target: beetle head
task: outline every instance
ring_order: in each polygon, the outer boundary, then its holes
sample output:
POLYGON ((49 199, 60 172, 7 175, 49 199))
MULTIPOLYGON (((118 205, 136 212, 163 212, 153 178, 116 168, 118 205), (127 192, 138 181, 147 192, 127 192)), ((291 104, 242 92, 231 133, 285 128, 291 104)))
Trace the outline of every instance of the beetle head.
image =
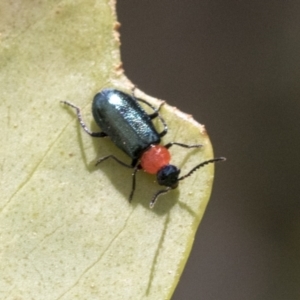
POLYGON ((173 165, 166 165, 158 171, 157 176, 157 181, 159 185, 161 185, 169 187, 173 189, 177 187, 178 185, 178 178, 180 171, 180 169, 173 165))

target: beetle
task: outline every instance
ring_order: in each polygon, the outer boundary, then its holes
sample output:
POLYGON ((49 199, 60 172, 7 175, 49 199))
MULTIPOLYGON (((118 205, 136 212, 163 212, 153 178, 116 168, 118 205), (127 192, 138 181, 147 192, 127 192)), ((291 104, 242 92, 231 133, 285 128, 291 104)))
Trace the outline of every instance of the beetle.
POLYGON ((160 144, 162 137, 167 134, 168 128, 165 121, 158 112, 164 103, 163 101, 157 109, 146 101, 135 97, 117 89, 110 88, 106 88, 95 95, 92 105, 92 111, 93 117, 96 123, 102 130, 101 132, 92 132, 83 121, 80 108, 66 100, 61 102, 75 109, 80 124, 84 131, 92 137, 110 137, 113 143, 127 154, 131 159, 131 165, 119 160, 115 155, 109 155, 101 158, 97 161, 96 165, 108 159, 112 159, 123 166, 133 169, 132 178, 132 186, 129 198, 130 203, 134 194, 136 183, 136 174, 138 170, 142 169, 146 172, 152 174, 156 174, 158 184, 167 188, 160 190, 155 193, 150 202, 150 208, 153 208, 159 196, 166 193, 172 189, 177 188, 179 181, 189 177, 193 172, 207 164, 226 160, 222 157, 214 158, 203 162, 197 165, 186 174, 179 177, 180 172, 179 168, 169 163, 171 158, 169 148, 175 145, 185 148, 201 148, 201 144, 188 145, 183 143, 173 142, 168 143, 164 146, 160 144), (163 130, 158 133, 151 120, 155 118, 159 118, 163 126, 163 130), (153 114, 147 114, 138 102, 141 102, 147 105, 153 110, 153 114))

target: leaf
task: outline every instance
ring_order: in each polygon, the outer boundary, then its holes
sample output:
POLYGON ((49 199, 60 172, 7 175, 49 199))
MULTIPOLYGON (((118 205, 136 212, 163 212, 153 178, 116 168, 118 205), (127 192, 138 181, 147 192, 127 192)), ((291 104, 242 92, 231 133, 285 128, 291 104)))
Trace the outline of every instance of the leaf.
MULTIPOLYGON (((2 197, 0 203, 0 299, 169 299, 173 293, 190 251, 196 231, 208 201, 213 179, 213 165, 205 166, 183 181, 178 189, 160 197, 154 209, 149 209, 149 201, 158 188, 154 177, 139 171, 135 196, 131 205, 127 201, 131 187, 131 171, 110 160, 95 168, 97 158, 112 153, 129 163, 128 158, 107 139, 93 139, 82 131, 72 110, 59 103, 65 99, 82 107, 85 121, 92 129, 97 130, 90 112, 91 100, 96 92, 105 87, 113 87, 130 92, 133 86, 122 73, 119 50, 114 1, 54 1, 28 1, 0 2, 0 13, 1 50, 0 59, 0 109, 1 119, 0 177, 2 197)), ((202 143, 204 148, 195 150, 172 147, 173 163, 181 167, 183 175, 197 164, 213 157, 212 149, 204 128, 190 117, 165 104, 160 111, 168 124, 169 132, 162 142, 174 141, 191 144, 202 143)), ((158 106, 160 102, 137 90, 136 95, 158 106)))

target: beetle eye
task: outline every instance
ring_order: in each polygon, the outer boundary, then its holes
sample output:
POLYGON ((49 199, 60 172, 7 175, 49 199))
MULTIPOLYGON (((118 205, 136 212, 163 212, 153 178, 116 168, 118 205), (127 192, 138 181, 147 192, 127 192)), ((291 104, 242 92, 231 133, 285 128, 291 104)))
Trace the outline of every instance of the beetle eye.
POLYGON ((162 185, 170 187, 174 189, 175 188, 178 186, 178 178, 180 171, 176 166, 172 165, 167 165, 160 169, 157 173, 157 180, 159 185, 162 185))

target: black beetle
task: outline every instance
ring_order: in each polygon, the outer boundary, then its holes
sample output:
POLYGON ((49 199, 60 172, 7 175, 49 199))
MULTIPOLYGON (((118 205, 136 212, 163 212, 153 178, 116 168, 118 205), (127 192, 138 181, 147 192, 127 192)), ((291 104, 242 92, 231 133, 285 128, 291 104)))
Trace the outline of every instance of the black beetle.
POLYGON ((96 165, 110 158, 114 159, 118 163, 126 167, 134 169, 132 175, 132 189, 128 200, 131 201, 135 190, 136 178, 136 173, 140 168, 151 174, 156 174, 158 184, 167 187, 155 193, 150 203, 152 209, 159 196, 178 186, 178 182, 191 175, 194 171, 207 164, 219 161, 224 161, 225 157, 214 158, 203 162, 197 165, 184 176, 179 177, 180 169, 173 165, 169 164, 171 156, 168 150, 171 146, 175 145, 187 148, 198 148, 202 146, 201 144, 190 145, 174 142, 169 143, 164 146, 159 145, 161 138, 167 133, 168 129, 164 119, 160 116, 159 111, 163 103, 157 108, 156 108, 146 101, 120 91, 115 89, 107 88, 95 95, 92 106, 92 113, 95 121, 102 130, 101 132, 93 132, 87 128, 86 124, 83 122, 80 109, 72 103, 65 101, 61 102, 76 109, 78 119, 83 129, 92 137, 110 137, 114 144, 124 151, 132 160, 131 164, 124 163, 113 155, 109 155, 102 158, 97 161, 96 165), (162 132, 158 133, 151 120, 158 117, 162 123, 164 128, 162 132), (147 105, 153 110, 153 114, 147 114, 143 108, 139 105, 138 101, 147 105))

